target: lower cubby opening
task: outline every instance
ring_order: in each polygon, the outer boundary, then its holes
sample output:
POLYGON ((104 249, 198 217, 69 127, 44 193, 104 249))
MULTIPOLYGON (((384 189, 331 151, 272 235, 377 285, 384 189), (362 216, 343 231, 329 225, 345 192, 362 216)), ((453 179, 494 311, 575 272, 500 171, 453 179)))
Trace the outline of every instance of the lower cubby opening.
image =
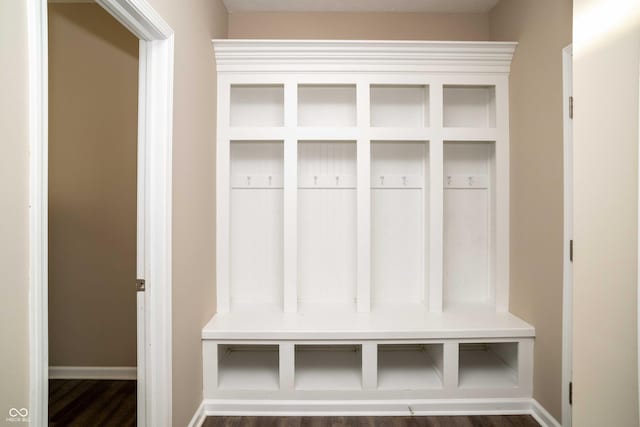
POLYGON ((387 390, 414 390, 443 388, 443 344, 412 344, 410 345, 378 345, 378 389, 387 390))
POLYGON ((295 345, 295 389, 300 390, 358 390, 362 388, 362 358, 361 345, 295 345))
POLYGON ((279 351, 277 345, 218 345, 218 388, 224 390, 279 390, 279 351))
POLYGON ((503 388, 518 387, 518 343, 512 342, 510 343, 460 343, 459 348, 459 388, 503 388))

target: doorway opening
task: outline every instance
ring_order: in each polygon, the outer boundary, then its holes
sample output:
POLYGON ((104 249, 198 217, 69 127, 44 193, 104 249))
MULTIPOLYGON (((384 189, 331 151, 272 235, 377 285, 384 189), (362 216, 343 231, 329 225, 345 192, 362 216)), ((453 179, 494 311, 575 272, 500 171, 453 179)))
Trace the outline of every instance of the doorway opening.
POLYGON ((139 39, 96 3, 50 3, 48 9, 49 93, 49 154, 48 158, 49 234, 48 271, 49 289, 49 405, 48 416, 50 425, 91 424, 135 425, 136 420, 137 341, 136 336, 136 285, 138 87, 139 39))

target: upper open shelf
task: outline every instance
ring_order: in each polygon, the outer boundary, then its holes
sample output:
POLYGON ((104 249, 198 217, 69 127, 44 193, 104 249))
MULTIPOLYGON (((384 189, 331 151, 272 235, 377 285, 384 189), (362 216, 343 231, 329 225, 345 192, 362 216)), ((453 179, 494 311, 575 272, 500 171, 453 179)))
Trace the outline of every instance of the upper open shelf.
POLYGON ((230 126, 235 127, 247 126, 262 127, 274 127, 283 126, 284 122, 284 85, 232 85, 230 91, 230 126))
POLYGON ((443 111, 444 127, 463 128, 495 128, 496 124, 496 111, 495 86, 471 86, 445 85, 443 89, 443 96, 444 100, 443 111))
POLYGON ((356 85, 298 85, 298 125, 304 127, 349 127, 356 126, 356 85))
POLYGON ((424 85, 371 85, 370 90, 370 100, 371 104, 370 111, 371 115, 370 120, 372 127, 397 127, 420 128, 429 126, 429 87, 424 85))

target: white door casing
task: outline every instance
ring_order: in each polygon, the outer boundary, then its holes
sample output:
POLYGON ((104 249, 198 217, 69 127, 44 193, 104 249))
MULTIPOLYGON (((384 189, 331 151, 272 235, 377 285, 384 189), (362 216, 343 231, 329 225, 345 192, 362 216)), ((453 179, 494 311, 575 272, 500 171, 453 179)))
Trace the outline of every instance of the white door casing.
POLYGON ((562 426, 570 427, 572 423, 570 397, 570 384, 572 380, 572 349, 573 281, 572 247, 573 233, 573 153, 572 94, 572 45, 563 48, 562 54, 563 62, 563 107, 564 193, 564 226, 563 273, 563 321, 562 366, 562 426))
MULTIPOLYGON (((146 291, 137 295, 138 329, 138 426, 171 426, 171 194, 173 74, 173 31, 145 0, 96 0, 100 5, 140 39, 139 82, 138 155, 138 245, 137 278, 146 280, 146 291)), ((27 0, 29 77, 29 169, 30 179, 29 202, 29 321, 30 421, 33 426, 47 426, 48 382, 48 286, 47 279, 48 263, 47 238, 48 216, 47 212, 48 172, 48 101, 47 0, 27 0)))

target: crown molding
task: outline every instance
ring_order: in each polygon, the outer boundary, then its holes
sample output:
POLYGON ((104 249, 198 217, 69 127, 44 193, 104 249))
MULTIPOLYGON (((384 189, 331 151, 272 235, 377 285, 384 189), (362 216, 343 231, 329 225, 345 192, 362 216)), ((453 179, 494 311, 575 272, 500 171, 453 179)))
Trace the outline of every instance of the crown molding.
POLYGON ((301 72, 305 71, 324 72, 338 71, 369 72, 387 72, 400 71, 462 73, 509 73, 511 61, 517 42, 453 42, 431 41, 330 41, 308 40, 212 40, 219 72, 301 72))

